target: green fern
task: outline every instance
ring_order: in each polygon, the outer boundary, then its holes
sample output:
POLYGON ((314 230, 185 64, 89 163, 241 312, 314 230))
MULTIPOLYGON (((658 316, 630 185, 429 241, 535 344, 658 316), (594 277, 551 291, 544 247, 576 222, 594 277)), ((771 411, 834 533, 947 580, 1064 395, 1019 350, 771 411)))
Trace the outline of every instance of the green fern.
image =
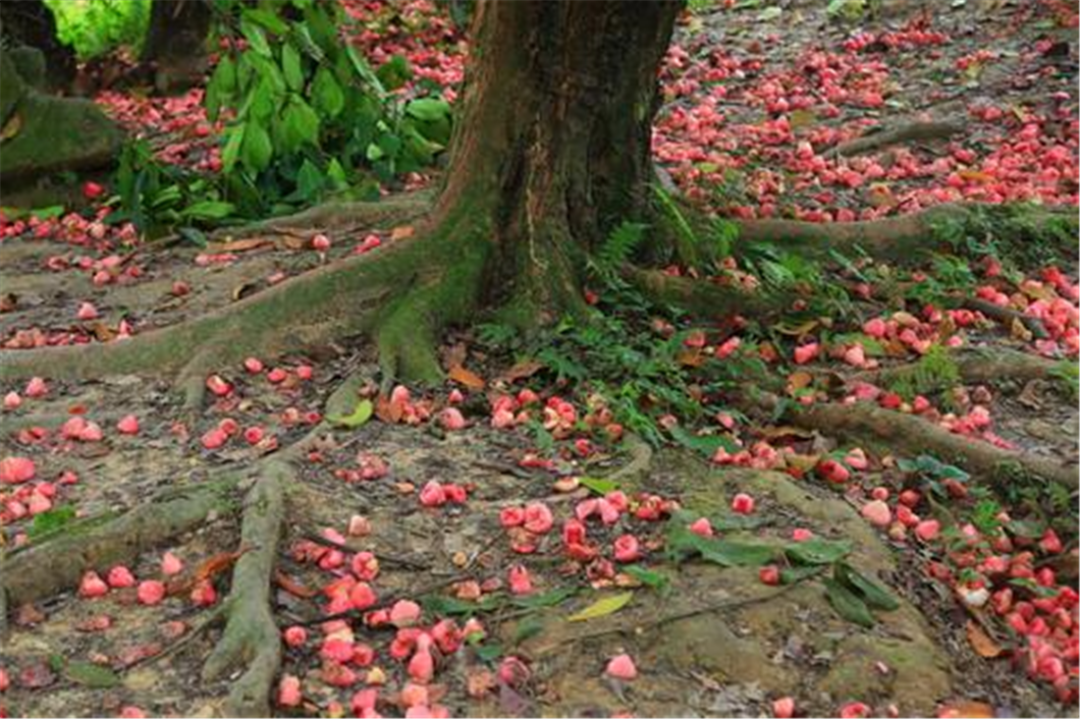
POLYGON ((644 239, 647 225, 623 220, 610 234, 594 255, 591 263, 593 271, 608 285, 620 287, 624 286, 620 273, 621 269, 629 260, 644 239))
POLYGON ((911 400, 917 395, 925 395, 951 388, 961 383, 959 367, 945 348, 940 345, 933 345, 916 364, 891 383, 890 388, 906 400, 911 400))

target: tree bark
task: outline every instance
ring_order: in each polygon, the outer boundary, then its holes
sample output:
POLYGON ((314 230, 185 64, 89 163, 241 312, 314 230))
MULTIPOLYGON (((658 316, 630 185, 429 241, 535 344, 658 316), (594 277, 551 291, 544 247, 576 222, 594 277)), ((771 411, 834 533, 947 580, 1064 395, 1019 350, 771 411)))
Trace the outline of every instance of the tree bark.
POLYGON ((0 35, 21 44, 40 50, 43 55, 45 64, 45 89, 56 91, 66 90, 75 78, 76 68, 76 58, 72 48, 60 42, 57 36, 57 27, 52 11, 47 8, 42 0, 0 1, 0 35))
POLYGON ((153 0, 149 25, 143 48, 141 60, 154 66, 155 74, 155 86, 160 93, 185 89, 201 80, 206 69, 207 57, 205 45, 212 21, 212 10, 207 0, 153 0))
POLYGON ((650 142, 652 121, 658 106, 658 68, 670 41, 681 2, 674 0, 563 2, 483 0, 474 11, 472 34, 474 45, 463 96, 463 107, 452 144, 450 166, 433 221, 450 222, 462 212, 480 212, 489 217, 492 257, 484 277, 484 300, 514 302, 542 321, 579 308, 582 258, 619 221, 644 215, 647 204, 647 184, 651 178, 650 142))

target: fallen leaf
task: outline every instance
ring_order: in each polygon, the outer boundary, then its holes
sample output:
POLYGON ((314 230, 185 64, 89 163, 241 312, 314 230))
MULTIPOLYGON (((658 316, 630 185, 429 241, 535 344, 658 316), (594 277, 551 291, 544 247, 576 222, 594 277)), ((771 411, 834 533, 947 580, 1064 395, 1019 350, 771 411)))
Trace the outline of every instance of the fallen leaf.
POLYGON ((415 228, 410 225, 395 227, 391 232, 390 239, 394 241, 409 238, 415 233, 415 228))
POLYGON ((507 383, 512 383, 520 379, 525 379, 534 375, 544 367, 543 363, 535 360, 526 360, 517 363, 500 375, 498 379, 507 383))
POLYGON ((460 384, 473 389, 483 389, 486 385, 485 380, 478 375, 459 364, 451 367, 448 373, 450 379, 460 384))
POLYGON ((792 438, 790 439, 805 440, 811 439, 815 436, 813 431, 793 426, 781 425, 779 426, 768 426, 760 428, 757 433, 764 438, 771 440, 792 438))
POLYGON ((585 621, 602 617, 615 613, 627 605, 633 599, 634 591, 628 591, 604 597, 578 612, 568 617, 567 621, 574 622, 585 621))
POLYGON ((350 415, 344 416, 338 415, 332 416, 328 416, 327 420, 333 424, 352 429, 357 428, 365 424, 371 417, 375 409, 373 403, 368 399, 362 399, 358 403, 355 409, 350 415))
POLYGON ((208 252, 215 254, 244 252, 272 245, 271 241, 264 237, 250 237, 252 238, 235 239, 217 243, 209 243, 206 248, 208 252))
POLYGON ((0 143, 13 138, 20 132, 22 125, 22 119, 20 113, 14 113, 10 118, 3 126, 0 130, 0 143))
POLYGON ((969 641, 976 653, 985 658, 995 658, 1002 654, 1004 650, 1002 646, 992 639, 978 623, 973 620, 969 619, 966 625, 966 631, 969 641))
POLYGON ((679 364, 686 367, 696 368, 702 366, 705 361, 705 357, 700 348, 690 348, 682 350, 677 356, 676 359, 679 364))
POLYGON ((17 308, 18 302, 18 296, 11 292, 0 295, 0 313, 4 313, 13 311, 17 308))
POLYGON ((811 385, 813 382, 814 377, 811 373, 803 371, 797 371, 788 376, 788 386, 789 392, 805 388, 811 385))
POLYGON ((396 424, 400 422, 403 414, 403 408, 400 404, 390 402, 389 398, 384 395, 380 395, 376 400, 374 410, 375 414, 382 422, 390 424, 396 424))
POLYGON ((959 719, 963 718, 974 719, 992 719, 997 716, 994 709, 991 705, 981 702, 965 700, 945 705, 937 715, 942 719, 959 719))
POLYGON ((249 282, 245 282, 232 289, 231 296, 234 301, 238 301, 253 294, 257 291, 258 287, 256 283, 249 282))

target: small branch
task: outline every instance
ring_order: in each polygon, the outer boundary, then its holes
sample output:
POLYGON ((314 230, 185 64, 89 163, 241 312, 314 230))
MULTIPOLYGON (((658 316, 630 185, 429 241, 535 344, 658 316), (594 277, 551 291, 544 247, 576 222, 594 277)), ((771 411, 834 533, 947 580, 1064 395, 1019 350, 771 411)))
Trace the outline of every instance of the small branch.
MULTIPOLYGON (((1039 356, 1001 347, 992 349, 979 349, 964 351, 953 356, 961 379, 967 384, 982 384, 997 383, 1003 380, 1026 382, 1037 379, 1050 379, 1054 377, 1058 366, 1057 362, 1039 356)), ((880 386, 888 386, 902 380, 916 371, 917 363, 855 374, 851 379, 861 381, 880 386)))
POLYGON ((1048 339, 1050 336, 1043 324, 1038 318, 1025 314, 1015 309, 1003 306, 978 298, 966 298, 961 305, 967 309, 978 312, 997 320, 1011 329, 1013 323, 1020 322, 1032 335, 1036 339, 1048 339))

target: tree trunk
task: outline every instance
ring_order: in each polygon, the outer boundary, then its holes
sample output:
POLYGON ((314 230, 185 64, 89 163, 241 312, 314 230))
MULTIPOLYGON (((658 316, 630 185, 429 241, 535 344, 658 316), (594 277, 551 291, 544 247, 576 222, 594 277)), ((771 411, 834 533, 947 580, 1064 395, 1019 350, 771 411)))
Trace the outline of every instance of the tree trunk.
POLYGON ((40 50, 44 60, 44 89, 60 92, 67 89, 75 78, 76 68, 76 58, 72 48, 60 42, 57 36, 57 27, 52 11, 47 8, 42 0, 0 1, 0 35, 16 43, 40 50))
POLYGON ((524 321, 547 320, 582 309, 580 270, 584 256, 621 220, 643 216, 647 207, 647 184, 651 178, 650 142, 652 121, 658 106, 658 71, 682 3, 676 0, 561 2, 484 0, 475 8, 472 35, 474 43, 446 181, 433 219, 453 226, 462 212, 487 215, 492 254, 482 283, 486 302, 510 301, 525 312, 524 321))
POLYGON ((154 66, 155 74, 155 86, 159 92, 182 90, 202 80, 207 64, 206 42, 213 16, 208 0, 153 0, 149 25, 143 48, 141 60, 154 66))

